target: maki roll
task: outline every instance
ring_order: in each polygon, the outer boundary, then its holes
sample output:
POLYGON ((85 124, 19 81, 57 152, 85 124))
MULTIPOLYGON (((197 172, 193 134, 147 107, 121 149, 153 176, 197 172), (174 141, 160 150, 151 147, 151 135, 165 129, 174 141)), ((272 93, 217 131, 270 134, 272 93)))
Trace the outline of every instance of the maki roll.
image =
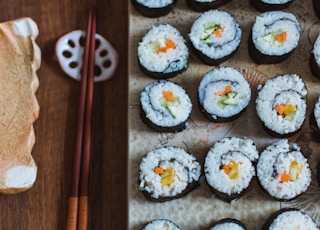
POLYGON ((302 211, 298 209, 290 208, 285 208, 277 212, 269 218, 263 227, 263 230, 273 230, 294 229, 303 229, 314 230, 318 230, 319 228, 315 222, 309 215, 302 211))
POLYGON ((287 201, 295 198, 305 192, 311 183, 311 172, 307 160, 302 153, 299 146, 295 143, 290 142, 286 139, 280 139, 267 147, 260 155, 257 165, 257 177, 262 187, 269 195, 277 200, 287 201))
POLYGON ((142 229, 143 230, 180 230, 179 226, 177 224, 170 220, 166 219, 155 219, 146 224, 142 229))
POLYGON ((145 124, 154 130, 160 132, 176 132, 184 130, 187 126, 187 122, 189 117, 192 110, 192 103, 187 93, 183 87, 171 81, 165 80, 158 80, 160 81, 153 82, 146 86, 141 93, 140 100, 141 112, 140 114, 142 119, 145 124))
POLYGON ((263 86, 259 89, 257 98, 256 99, 256 111, 267 132, 276 137, 289 137, 301 128, 305 119, 307 106, 306 101, 307 90, 304 83, 300 77, 294 73, 290 75, 280 75, 267 80, 263 86))
POLYGON ((232 0, 186 0, 187 3, 190 8, 196 11, 205 11, 218 8, 219 7, 231 1, 232 0))
POLYGON ((212 121, 217 122, 223 122, 230 121, 238 117, 245 109, 248 105, 250 101, 251 97, 251 92, 250 85, 244 77, 239 71, 232 67, 219 67, 208 72, 204 75, 200 82, 198 89, 198 97, 199 103, 201 110, 205 117, 212 121))
POLYGON ((154 18, 163 16, 167 14, 173 10, 175 6, 176 2, 176 0, 130 0, 135 9, 144 16, 151 18, 154 18))
MULTIPOLYGON (((314 76, 320 78, 320 35, 319 33, 314 43, 312 51, 310 57, 310 67, 312 72, 314 76)), ((320 5, 320 2, 319 3, 320 5)))
POLYGON ((220 140, 214 144, 205 157, 204 170, 206 181, 212 191, 217 197, 229 202, 245 194, 248 189, 255 174, 254 160, 255 162, 258 158, 258 151, 252 140, 248 138, 227 137, 220 140))
POLYGON ((211 230, 231 230, 229 229, 236 230, 246 230, 245 226, 244 225, 242 222, 236 219, 230 218, 224 218, 226 219, 222 219, 215 223, 210 229, 211 230))
POLYGON ((250 0, 251 4, 258 10, 263 12, 268 11, 282 10, 288 7, 293 1, 294 0, 250 0))
POLYGON ((239 24, 233 16, 227 12, 222 10, 211 10, 201 14, 192 25, 191 30, 189 34, 189 38, 191 42, 193 50, 198 57, 204 64, 211 65, 218 65, 226 60, 233 55, 238 48, 241 40, 242 32, 239 24))
POLYGON ((160 78, 164 79, 174 77, 187 69, 188 65, 189 52, 184 39, 178 30, 172 26, 168 24, 162 24, 157 26, 153 26, 144 36, 139 44, 138 49, 138 60, 140 69, 145 73, 151 77, 156 78, 160 78))
POLYGON ((139 182, 139 188, 148 200, 162 202, 182 197, 194 189, 198 186, 201 173, 201 166, 194 156, 179 147, 173 146, 167 146, 154 149, 149 152, 143 157, 140 165, 139 182))
POLYGON ((312 126, 314 126, 318 135, 317 135, 319 138, 320 134, 320 96, 319 96, 314 106, 313 112, 310 120, 312 126))
POLYGON ((254 61, 258 64, 272 64, 281 62, 288 58, 290 54, 294 51, 298 44, 300 39, 300 35, 301 31, 299 23, 295 16, 291 13, 280 11, 272 11, 264 13, 257 16, 252 28, 251 35, 249 41, 249 54, 254 61))

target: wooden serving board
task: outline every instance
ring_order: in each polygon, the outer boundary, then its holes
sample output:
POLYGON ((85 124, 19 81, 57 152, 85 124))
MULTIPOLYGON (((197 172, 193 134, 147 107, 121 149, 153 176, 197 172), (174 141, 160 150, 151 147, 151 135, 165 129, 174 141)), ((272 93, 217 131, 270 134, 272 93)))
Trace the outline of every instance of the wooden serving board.
POLYGON ((36 95, 40 106, 40 114, 38 119, 34 124, 36 141, 32 154, 38 167, 37 181, 29 191, 12 195, 0 195, 1 212, 0 219, 0 229, 4 230, 19 229, 36 230, 41 229, 52 230, 65 229, 67 214, 67 202, 71 181, 73 163, 73 152, 75 139, 78 107, 78 100, 80 92, 80 83, 70 78, 62 72, 54 52, 55 42, 64 34, 76 29, 85 29, 89 6, 97 4, 97 32, 105 37, 118 51, 120 58, 119 68, 114 78, 109 81, 95 84, 93 123, 93 140, 90 179, 90 204, 89 229, 126 229, 127 209, 126 195, 127 187, 126 181, 127 147, 127 98, 128 92, 127 79, 128 61, 127 57, 128 21, 128 7, 126 1, 62 0, 49 1, 39 0, 18 1, 0 0, 0 18, 1 22, 23 17, 31 17, 37 24, 39 28, 39 35, 36 41, 42 52, 42 60, 40 69, 37 73, 40 82, 38 90, 36 95))

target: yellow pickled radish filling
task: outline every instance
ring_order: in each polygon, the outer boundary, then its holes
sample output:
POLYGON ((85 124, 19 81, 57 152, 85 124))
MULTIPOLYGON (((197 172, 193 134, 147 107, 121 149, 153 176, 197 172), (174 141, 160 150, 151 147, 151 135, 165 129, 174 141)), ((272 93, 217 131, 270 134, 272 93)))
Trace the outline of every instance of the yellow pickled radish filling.
POLYGON ((282 116, 284 119, 288 120, 292 120, 294 115, 295 115, 296 109, 297 111, 297 106, 292 104, 277 104, 275 108, 276 108, 277 114, 282 116))
POLYGON ((156 167, 154 170, 155 173, 161 176, 161 182, 162 186, 170 186, 174 181, 175 171, 172 167, 165 169, 161 167, 156 167))
POLYGON ((292 161, 289 168, 289 173, 284 173, 280 175, 280 181, 281 183, 285 182, 294 181, 298 180, 302 169, 302 165, 297 162, 298 161, 292 161))
POLYGON ((232 161, 229 161, 231 162, 227 165, 223 165, 222 168, 225 174, 231 179, 237 179, 239 175, 239 166, 236 162, 232 161))

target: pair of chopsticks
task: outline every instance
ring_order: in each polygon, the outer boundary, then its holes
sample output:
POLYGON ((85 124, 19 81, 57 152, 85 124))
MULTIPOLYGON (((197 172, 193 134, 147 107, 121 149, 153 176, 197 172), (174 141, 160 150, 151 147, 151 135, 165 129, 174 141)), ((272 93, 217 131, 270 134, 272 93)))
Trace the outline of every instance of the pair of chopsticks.
POLYGON ((94 79, 94 62, 95 46, 96 24, 96 12, 94 7, 90 9, 88 18, 85 43, 83 59, 83 63, 81 79, 81 87, 78 118, 76 142, 74 156, 74 165, 72 183, 68 204, 68 209, 67 230, 86 230, 88 221, 88 184, 90 160, 91 144, 91 123, 92 103, 94 79))

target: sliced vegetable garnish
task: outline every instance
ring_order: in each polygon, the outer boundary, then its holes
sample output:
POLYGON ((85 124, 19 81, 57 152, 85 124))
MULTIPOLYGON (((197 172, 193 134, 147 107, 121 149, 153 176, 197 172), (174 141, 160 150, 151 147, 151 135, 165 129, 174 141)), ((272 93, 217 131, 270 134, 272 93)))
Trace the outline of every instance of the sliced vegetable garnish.
POLYGON ((211 36, 209 35, 212 35, 217 38, 221 37, 222 35, 223 30, 224 32, 224 26, 223 28, 220 24, 210 23, 205 27, 205 28, 201 35, 200 34, 200 39, 202 42, 203 40, 205 44, 212 45, 214 42, 211 36))
POLYGON ((293 119, 297 109, 297 106, 292 104, 286 104, 288 105, 282 104, 277 104, 275 107, 276 110, 279 116, 280 114, 285 120, 292 121, 292 119, 293 119))
POLYGON ((232 161, 227 165, 223 165, 222 168, 225 174, 231 179, 237 179, 239 175, 238 174, 238 164, 236 162, 232 161))
POLYGON ((179 97, 175 97, 172 91, 168 90, 169 91, 163 91, 162 94, 163 95, 160 99, 160 101, 161 105, 168 109, 171 115, 175 118, 177 115, 178 111, 178 107, 180 103, 180 101, 179 97))
POLYGON ((160 175, 161 179, 161 184, 164 186, 170 186, 174 181, 175 171, 172 167, 165 169, 159 166, 156 166, 154 170, 155 173, 160 175))
POLYGON ((162 53, 166 53, 168 49, 174 49, 176 48, 176 44, 174 43, 175 42, 169 39, 167 39, 165 43, 165 46, 159 47, 156 51, 157 54, 162 53))
POLYGON ((287 38, 287 33, 284 31, 280 31, 276 32, 272 32, 265 35, 262 37, 267 41, 274 42, 282 44, 285 42, 286 42, 287 38))
POLYGON ((237 100, 235 98, 237 94, 236 92, 232 91, 232 87, 231 85, 227 85, 223 91, 216 92, 215 94, 220 97, 220 100, 218 101, 218 105, 223 108, 227 105, 238 105, 237 100))
POLYGON ((302 169, 302 165, 297 162, 298 161, 294 161, 290 163, 289 173, 284 173, 280 175, 280 182, 282 183, 291 181, 295 181, 299 179, 299 175, 300 175, 302 169))

